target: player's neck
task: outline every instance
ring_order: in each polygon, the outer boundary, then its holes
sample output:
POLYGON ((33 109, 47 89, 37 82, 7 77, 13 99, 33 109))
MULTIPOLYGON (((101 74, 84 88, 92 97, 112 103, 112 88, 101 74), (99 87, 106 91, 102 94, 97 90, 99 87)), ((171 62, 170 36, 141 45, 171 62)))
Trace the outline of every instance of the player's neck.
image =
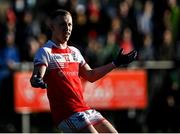
POLYGON ((67 47, 67 42, 62 43, 57 41, 58 40, 51 39, 52 43, 53 41, 57 47, 61 49, 66 49, 67 47))

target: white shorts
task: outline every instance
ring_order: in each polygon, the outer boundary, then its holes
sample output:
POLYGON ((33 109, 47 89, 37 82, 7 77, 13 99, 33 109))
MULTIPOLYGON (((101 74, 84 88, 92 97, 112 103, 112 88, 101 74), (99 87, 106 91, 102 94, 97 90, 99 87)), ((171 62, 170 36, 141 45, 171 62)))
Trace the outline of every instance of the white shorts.
POLYGON ((61 131, 69 133, 73 132, 77 132, 81 130, 89 125, 93 125, 97 124, 101 122, 105 119, 100 113, 95 110, 91 109, 92 110, 81 111, 83 112, 78 112, 74 114, 67 119, 62 121, 58 126, 58 129, 61 131))

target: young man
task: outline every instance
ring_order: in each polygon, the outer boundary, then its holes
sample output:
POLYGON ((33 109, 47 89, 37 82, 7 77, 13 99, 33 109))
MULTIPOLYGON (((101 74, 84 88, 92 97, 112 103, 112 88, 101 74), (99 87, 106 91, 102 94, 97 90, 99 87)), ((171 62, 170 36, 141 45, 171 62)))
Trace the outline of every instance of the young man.
POLYGON ((122 54, 122 50, 120 51, 118 56, 113 62, 98 68, 93 69, 86 63, 79 50, 72 46, 68 46, 67 42, 71 34, 72 28, 73 27, 71 14, 68 11, 59 9, 54 12, 51 16, 51 22, 50 27, 52 31, 52 37, 37 53, 34 60, 34 68, 32 76, 30 80, 32 86, 35 87, 47 88, 47 93, 53 118, 55 123, 60 130, 64 132, 77 132, 100 133, 117 133, 116 129, 98 112, 90 107, 84 102, 81 83, 80 76, 89 81, 93 82, 101 78, 109 72, 115 68, 123 64, 127 64, 131 62, 135 59, 137 54, 135 50, 125 55, 122 54))

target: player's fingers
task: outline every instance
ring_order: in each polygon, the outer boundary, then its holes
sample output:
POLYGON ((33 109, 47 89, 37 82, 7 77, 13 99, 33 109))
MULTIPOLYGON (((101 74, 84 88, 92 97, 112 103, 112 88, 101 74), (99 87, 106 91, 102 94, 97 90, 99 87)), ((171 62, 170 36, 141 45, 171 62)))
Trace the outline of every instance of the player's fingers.
POLYGON ((137 50, 132 50, 132 51, 127 54, 127 55, 131 55, 135 53, 136 51, 137 50))
POLYGON ((132 50, 129 54, 128 52, 128 56, 136 56, 137 55, 137 51, 136 50, 132 50))
POLYGON ((136 59, 137 55, 137 51, 135 50, 131 51, 129 54, 128 52, 128 57, 131 59, 136 59))

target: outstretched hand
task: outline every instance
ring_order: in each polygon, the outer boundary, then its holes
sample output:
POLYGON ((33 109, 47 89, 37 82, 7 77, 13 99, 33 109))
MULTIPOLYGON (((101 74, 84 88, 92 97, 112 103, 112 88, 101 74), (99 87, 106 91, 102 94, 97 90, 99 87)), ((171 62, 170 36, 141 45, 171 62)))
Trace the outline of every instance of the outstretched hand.
POLYGON ((123 54, 123 49, 120 49, 119 53, 113 62, 113 64, 117 67, 119 67, 121 65, 125 65, 130 63, 136 59, 137 55, 137 51, 136 50, 132 50, 132 51, 126 54, 123 54))

